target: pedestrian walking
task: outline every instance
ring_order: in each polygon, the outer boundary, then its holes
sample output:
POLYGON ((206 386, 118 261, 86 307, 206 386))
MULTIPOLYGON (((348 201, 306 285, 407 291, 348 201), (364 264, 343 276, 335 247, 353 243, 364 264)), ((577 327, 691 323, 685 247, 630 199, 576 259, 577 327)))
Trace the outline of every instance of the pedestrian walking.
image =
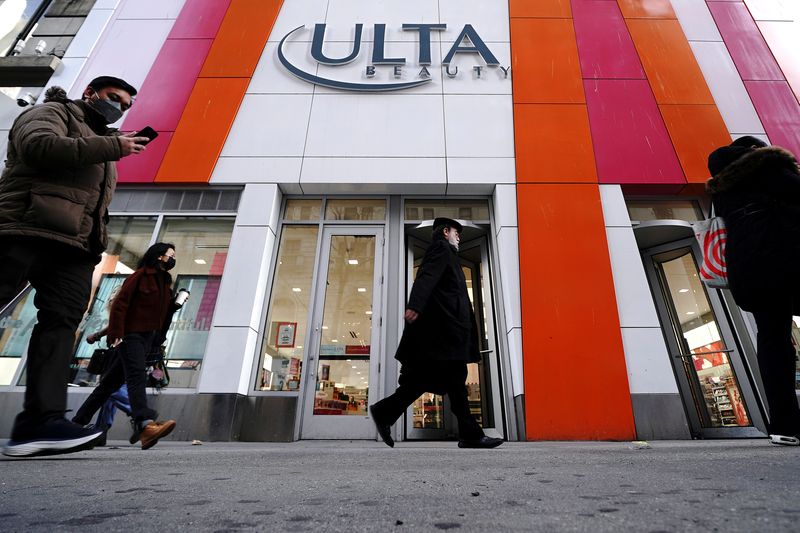
POLYGON ((72 421, 77 424, 87 425, 98 410, 123 384, 127 384, 133 425, 132 444, 140 440, 142 450, 151 448, 162 438, 172 432, 176 425, 175 420, 157 421, 158 413, 148 406, 146 395, 147 378, 145 368, 147 356, 161 345, 172 315, 177 308, 171 291, 172 277, 168 272, 176 265, 174 244, 156 243, 147 250, 137 265, 137 269, 125 280, 112 303, 106 335, 108 344, 114 349, 98 384, 79 409, 72 421))
POLYGON ((792 317, 800 314, 800 170, 794 155, 780 148, 768 146, 757 138, 746 136, 709 154, 708 167, 712 176, 707 183, 717 215, 723 217, 727 227, 726 260, 730 290, 738 306, 752 313, 757 325, 757 357, 769 413, 768 431, 772 443, 784 445, 800 445, 800 411, 795 390, 796 354, 791 335, 792 317))
MULTIPOLYGON (((93 427, 104 432, 95 442, 95 446, 105 446, 107 441, 107 432, 112 426, 117 409, 122 410, 127 416, 131 417, 132 412, 126 384, 123 384, 118 390, 112 393, 100 409, 96 420, 93 427)), ((106 336, 108 328, 107 327, 98 332, 87 335, 86 339, 87 343, 92 344, 106 336)), ((116 348, 108 348, 112 350, 116 350, 116 348)))
POLYGON ((493 448, 503 444, 503 439, 488 437, 470 412, 466 386, 467 364, 480 362, 477 325, 467 290, 466 281, 457 254, 463 227, 458 221, 443 217, 434 219, 431 243, 426 252, 415 279, 404 316, 406 324, 395 358, 401 363, 399 385, 394 394, 370 406, 370 412, 382 440, 392 448, 394 444, 389 428, 423 392, 448 395, 450 407, 458 422, 459 441, 458 446, 464 448, 493 448))
POLYGON ((48 90, 43 104, 34 106, 20 115, 10 129, 6 162, 0 181, 0 310, 8 304, 28 281, 36 291, 37 323, 32 332, 27 355, 26 387, 23 411, 17 415, 4 454, 17 457, 70 453, 91 447, 101 432, 75 425, 64 418, 67 402, 67 386, 75 332, 89 302, 93 270, 107 244, 108 207, 116 184, 115 160, 143 151, 146 138, 120 134, 107 126, 117 121, 132 104, 136 89, 120 78, 102 76, 89 83, 80 100, 68 100, 63 89, 55 87, 48 90))

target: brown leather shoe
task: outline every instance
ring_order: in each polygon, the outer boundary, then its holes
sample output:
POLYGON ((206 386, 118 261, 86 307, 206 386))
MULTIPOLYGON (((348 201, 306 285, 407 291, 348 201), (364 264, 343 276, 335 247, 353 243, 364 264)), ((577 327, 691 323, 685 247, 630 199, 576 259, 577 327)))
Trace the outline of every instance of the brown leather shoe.
POLYGON ((140 433, 141 447, 143 451, 154 446, 158 442, 160 438, 166 437, 176 427, 176 423, 173 419, 162 422, 155 421, 148 424, 140 433))

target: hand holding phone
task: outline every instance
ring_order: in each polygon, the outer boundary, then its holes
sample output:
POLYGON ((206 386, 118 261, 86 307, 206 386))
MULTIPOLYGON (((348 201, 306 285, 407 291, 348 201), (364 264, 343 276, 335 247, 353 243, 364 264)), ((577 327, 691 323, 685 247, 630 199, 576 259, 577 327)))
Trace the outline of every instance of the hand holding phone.
POLYGON ((147 126, 132 135, 135 137, 145 137, 149 140, 145 141, 140 141, 139 144, 143 145, 147 144, 153 140, 158 136, 158 132, 156 132, 151 126, 147 126))

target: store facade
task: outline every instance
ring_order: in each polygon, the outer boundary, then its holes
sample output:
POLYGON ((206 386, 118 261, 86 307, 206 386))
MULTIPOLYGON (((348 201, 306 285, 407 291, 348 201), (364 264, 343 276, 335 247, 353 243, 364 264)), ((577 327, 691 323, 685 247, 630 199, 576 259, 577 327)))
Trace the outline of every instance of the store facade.
MULTIPOLYGON (((174 320, 167 343, 171 384, 154 399, 162 413, 180 421, 174 438, 212 440, 375 439, 366 406, 394 391, 399 368, 392 356, 401 334, 404 303, 438 215, 465 222, 460 256, 479 325, 482 361, 470 366, 467 386, 472 410, 489 434, 513 440, 623 439, 744 437, 762 435, 765 417, 754 353, 755 326, 724 291, 710 291, 697 281, 698 252, 690 224, 707 216, 705 156, 737 135, 753 134, 800 153, 800 64, 784 50, 800 20, 785 0, 708 1, 686 0, 409 1, 101 0, 83 3, 86 11, 53 74, 36 86, 6 85, 0 98, 0 128, 8 129, 19 110, 14 99, 57 83, 77 98, 88 80, 100 73, 121 76, 141 89, 135 105, 120 126, 127 131, 150 125, 161 133, 144 155, 119 162, 120 184, 111 207, 111 244, 96 272, 92 300, 77 339, 69 405, 78 406, 96 379, 84 371, 92 348, 83 339, 106 322, 108 300, 150 243, 165 240, 177 244, 176 286, 192 291, 189 303, 174 320), (144 42, 131 60, 128 44, 144 42)), ((28 290, 0 318, 0 434, 6 434, 23 395, 26 342, 36 314, 28 290)), ((393 429, 396 439, 448 439, 456 435, 446 398, 425 394, 393 429)), ((56 19, 58 1, 41 12, 56 19)), ((124 419, 113 430, 124 437, 124 419)))

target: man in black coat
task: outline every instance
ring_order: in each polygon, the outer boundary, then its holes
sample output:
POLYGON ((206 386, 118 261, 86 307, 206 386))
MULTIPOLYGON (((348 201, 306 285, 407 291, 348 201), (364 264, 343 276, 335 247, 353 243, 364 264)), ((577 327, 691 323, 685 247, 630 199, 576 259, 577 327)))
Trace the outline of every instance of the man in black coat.
POLYGON ((792 341, 792 315, 800 315, 800 183, 800 170, 793 155, 779 147, 770 147, 758 139, 746 136, 714 151, 709 155, 708 168, 713 177, 707 183, 707 190, 712 196, 717 215, 723 217, 728 231, 725 255, 730 290, 738 306, 753 313, 757 326, 757 357, 769 413, 768 431, 774 444, 800 445, 800 412, 795 391, 796 351, 792 341))
POLYGON ((493 448, 502 444, 503 439, 487 437, 470 412, 465 382, 467 377, 467 364, 480 361, 476 320, 467 291, 466 281, 457 255, 462 225, 453 219, 436 218, 434 222, 433 237, 418 271, 404 316, 407 323, 395 357, 402 364, 398 387, 395 393, 370 407, 371 414, 383 441, 392 448, 394 444, 389 428, 420 395, 426 392, 448 395, 452 412, 458 420, 460 448, 493 448))

